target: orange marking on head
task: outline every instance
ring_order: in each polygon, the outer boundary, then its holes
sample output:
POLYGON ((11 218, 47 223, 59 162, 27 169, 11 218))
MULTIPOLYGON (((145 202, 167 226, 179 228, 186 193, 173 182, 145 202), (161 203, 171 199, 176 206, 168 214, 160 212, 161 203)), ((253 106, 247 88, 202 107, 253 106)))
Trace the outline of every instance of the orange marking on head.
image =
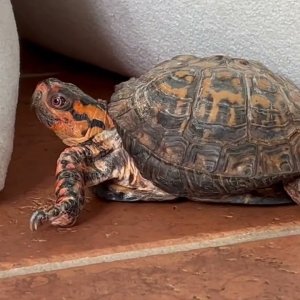
POLYGON ((74 101, 73 108, 78 114, 85 114, 91 119, 95 112, 95 105, 83 105, 79 100, 75 100, 77 101, 74 101))
POLYGON ((95 119, 99 120, 103 122, 106 128, 110 128, 114 127, 113 121, 112 120, 105 110, 97 106, 93 105, 85 105, 83 104, 79 101, 75 101, 73 107, 74 110, 79 114, 86 114, 90 120, 95 119))

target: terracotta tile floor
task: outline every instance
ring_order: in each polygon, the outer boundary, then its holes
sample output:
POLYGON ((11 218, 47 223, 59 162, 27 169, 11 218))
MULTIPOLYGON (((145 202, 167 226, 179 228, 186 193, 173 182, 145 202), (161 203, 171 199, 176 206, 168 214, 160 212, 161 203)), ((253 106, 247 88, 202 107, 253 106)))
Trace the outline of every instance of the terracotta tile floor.
POLYGON ((125 78, 25 45, 22 52, 22 74, 16 128, 15 146, 4 191, 0 192, 0 279, 0 299, 202 299, 300 299, 300 291, 296 283, 299 279, 300 265, 300 238, 291 236, 300 234, 300 208, 296 206, 266 207, 251 207, 212 205, 188 202, 174 203, 117 203, 101 201, 89 194, 88 203, 77 226, 70 229, 57 229, 46 225, 37 232, 31 233, 28 226, 31 213, 36 205, 53 197, 54 174, 56 159, 64 146, 54 135, 39 123, 30 107, 30 97, 37 82, 44 77, 54 76, 77 84, 94 97, 109 99, 114 85, 125 78))
POLYGON ((71 269, 61 271, 10 278, 0 282, 0 288, 3 299, 77 299, 85 300, 112 299, 148 299, 154 300, 161 299, 165 300, 174 299, 194 300, 215 299, 260 299, 284 299, 288 300, 299 299, 300 289, 298 282, 300 278, 300 264, 295 264, 295 258, 299 257, 300 237, 285 238, 275 241, 266 241, 230 247, 213 248, 189 252, 124 261, 71 269), (286 248, 290 249, 287 256, 286 248))

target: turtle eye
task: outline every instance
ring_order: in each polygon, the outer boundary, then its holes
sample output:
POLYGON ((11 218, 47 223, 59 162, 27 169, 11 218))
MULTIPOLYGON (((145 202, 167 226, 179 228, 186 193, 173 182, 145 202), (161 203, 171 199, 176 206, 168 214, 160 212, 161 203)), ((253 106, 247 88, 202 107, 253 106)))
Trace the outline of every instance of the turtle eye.
POLYGON ((50 101, 50 105, 54 108, 62 109, 62 108, 66 107, 66 106, 68 102, 66 98, 64 96, 60 95, 56 95, 52 96, 52 97, 50 101))

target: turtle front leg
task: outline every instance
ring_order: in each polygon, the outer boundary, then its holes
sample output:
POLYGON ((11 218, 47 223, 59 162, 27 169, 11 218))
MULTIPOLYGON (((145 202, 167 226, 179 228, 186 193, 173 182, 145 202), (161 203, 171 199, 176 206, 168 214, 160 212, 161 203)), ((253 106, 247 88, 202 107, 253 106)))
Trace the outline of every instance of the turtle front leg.
POLYGON ((104 156, 104 153, 95 147, 89 146, 84 146, 80 147, 72 147, 65 150, 60 156, 57 163, 56 176, 56 191, 55 189, 56 198, 55 203, 51 206, 45 209, 40 209, 34 212, 30 220, 30 226, 31 230, 37 230, 38 226, 48 221, 55 226, 68 227, 74 225, 85 203, 85 195, 84 190, 86 186, 92 186, 113 178, 113 168, 112 159, 118 154, 113 152, 110 155, 104 156), (96 162, 98 167, 94 166, 96 162), (101 170, 99 167, 101 164, 101 170))

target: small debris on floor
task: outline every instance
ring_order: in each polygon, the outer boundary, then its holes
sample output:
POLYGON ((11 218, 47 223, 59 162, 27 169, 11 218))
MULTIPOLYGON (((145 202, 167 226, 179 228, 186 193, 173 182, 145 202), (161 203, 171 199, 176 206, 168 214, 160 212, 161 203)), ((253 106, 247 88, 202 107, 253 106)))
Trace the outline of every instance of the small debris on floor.
POLYGON ((294 274, 298 274, 298 272, 290 270, 283 268, 278 268, 279 271, 282 271, 288 273, 294 274))
POLYGON ((33 242, 47 242, 47 240, 43 239, 32 239, 33 242))
POLYGON ((113 235, 118 235, 118 233, 119 232, 113 231, 109 233, 105 233, 105 237, 108 238, 109 238, 113 235))
POLYGON ((56 228, 57 232, 63 233, 68 232, 70 232, 73 233, 78 231, 74 228, 72 227, 64 227, 66 228, 60 227, 58 227, 56 228))
POLYGON ((237 261, 237 258, 229 258, 227 259, 225 260, 227 261, 237 261))
POLYGON ((233 218, 233 215, 224 215, 225 218, 233 218))

